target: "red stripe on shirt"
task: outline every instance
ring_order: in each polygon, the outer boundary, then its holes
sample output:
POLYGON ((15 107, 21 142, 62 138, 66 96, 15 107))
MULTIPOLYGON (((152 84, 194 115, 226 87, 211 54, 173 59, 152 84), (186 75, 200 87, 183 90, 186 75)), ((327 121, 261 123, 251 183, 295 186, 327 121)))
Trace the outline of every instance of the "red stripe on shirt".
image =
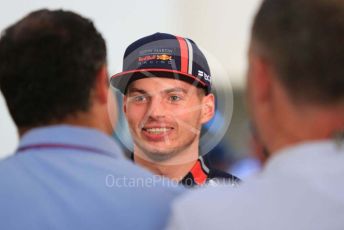
POLYGON ((207 178, 207 174, 203 171, 201 164, 199 160, 198 159, 196 163, 191 170, 191 174, 193 175, 194 181, 195 181, 197 185, 201 185, 205 183, 207 178))

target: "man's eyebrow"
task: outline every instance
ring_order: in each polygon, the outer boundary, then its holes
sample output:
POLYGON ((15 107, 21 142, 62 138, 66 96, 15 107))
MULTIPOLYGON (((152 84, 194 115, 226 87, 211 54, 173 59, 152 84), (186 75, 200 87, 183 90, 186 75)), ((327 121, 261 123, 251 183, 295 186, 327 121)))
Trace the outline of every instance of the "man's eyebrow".
POLYGON ((186 94, 189 92, 186 90, 186 89, 178 87, 176 87, 174 88, 165 89, 164 91, 165 93, 180 92, 182 92, 186 94))
POLYGON ((147 92, 145 90, 141 89, 140 89, 133 87, 134 88, 129 88, 128 90, 128 94, 132 93, 136 93, 147 94, 147 92))
MULTIPOLYGON (((166 93, 181 92, 186 94, 189 92, 186 89, 178 87, 172 87, 174 88, 170 88, 162 90, 161 92, 166 93)), ((136 93, 147 94, 148 94, 148 92, 142 89, 137 88, 133 87, 128 89, 128 94, 136 93)))

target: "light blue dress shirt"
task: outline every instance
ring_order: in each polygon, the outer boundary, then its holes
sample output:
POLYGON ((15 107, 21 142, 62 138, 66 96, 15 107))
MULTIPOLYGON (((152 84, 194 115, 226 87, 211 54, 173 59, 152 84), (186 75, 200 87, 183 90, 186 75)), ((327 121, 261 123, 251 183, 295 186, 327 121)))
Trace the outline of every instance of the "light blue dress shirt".
POLYGON ((0 230, 19 229, 110 229, 163 229, 170 211, 170 204, 183 190, 168 180, 151 174, 126 160, 117 144, 108 136, 94 129, 62 125, 34 129, 30 131, 21 138, 17 153, 0 162, 0 230))
POLYGON ((340 144, 330 140, 304 142, 291 146, 273 154, 265 166, 262 172, 250 178, 234 189, 227 186, 211 187, 188 194, 179 198, 174 206, 168 230, 186 230, 193 229, 202 230, 210 229, 225 230, 229 229, 242 230, 344 230, 344 143, 340 144), (193 210, 203 210, 197 213, 193 210))

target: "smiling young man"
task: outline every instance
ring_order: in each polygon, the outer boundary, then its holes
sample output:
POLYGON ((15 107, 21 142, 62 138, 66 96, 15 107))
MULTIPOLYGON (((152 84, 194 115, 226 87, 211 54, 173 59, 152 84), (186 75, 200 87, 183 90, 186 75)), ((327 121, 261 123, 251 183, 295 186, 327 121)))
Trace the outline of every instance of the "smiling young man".
POLYGON ((156 174, 166 176, 187 186, 201 185, 212 180, 224 180, 235 184, 239 180, 231 175, 213 168, 205 158, 199 155, 199 144, 202 125, 209 121, 214 116, 215 98, 211 92, 210 71, 204 55, 192 40, 163 33, 157 33, 140 39, 130 45, 125 51, 123 72, 115 75, 111 78, 112 85, 120 90, 124 95, 123 108, 134 142, 134 152, 132 156, 132 160, 156 174))

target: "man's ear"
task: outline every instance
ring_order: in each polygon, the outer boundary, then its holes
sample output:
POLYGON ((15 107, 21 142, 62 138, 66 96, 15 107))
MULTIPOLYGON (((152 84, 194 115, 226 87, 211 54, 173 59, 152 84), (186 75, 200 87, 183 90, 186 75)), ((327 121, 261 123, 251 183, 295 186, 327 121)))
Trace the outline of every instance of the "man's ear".
POLYGON ((123 106, 123 110, 126 115, 127 109, 127 99, 128 99, 127 95, 124 95, 123 100, 123 104, 122 102, 123 106))
POLYGON ((96 100, 100 102, 102 104, 106 104, 108 100, 109 82, 107 68, 108 67, 104 64, 100 69, 98 72, 96 79, 95 88, 95 94, 96 100))
POLYGON ((251 94, 252 103, 258 104, 265 103, 272 99, 272 79, 274 72, 270 63, 265 59, 259 56, 251 55, 250 58, 250 66, 248 84, 249 84, 248 89, 251 90, 247 93, 251 94))
POLYGON ((210 93, 202 98, 202 106, 201 123, 203 124, 211 120, 214 115, 215 111, 215 99, 214 95, 210 93))

